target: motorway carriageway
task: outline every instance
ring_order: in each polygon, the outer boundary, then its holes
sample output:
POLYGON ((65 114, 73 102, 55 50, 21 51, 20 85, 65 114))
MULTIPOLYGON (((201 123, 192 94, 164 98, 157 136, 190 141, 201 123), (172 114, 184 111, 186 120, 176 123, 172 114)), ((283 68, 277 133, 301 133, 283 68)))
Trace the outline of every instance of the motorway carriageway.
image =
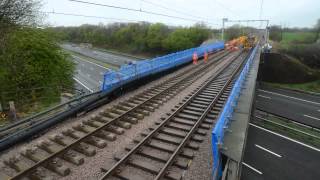
POLYGON ((77 46, 73 44, 62 44, 61 47, 67 50, 75 52, 85 56, 90 57, 99 61, 116 66, 120 66, 124 64, 126 64, 131 61, 131 62, 136 60, 137 59, 125 57, 124 56, 116 55, 109 53, 104 52, 87 48, 83 48, 79 46, 77 46))
POLYGON ((242 172, 241 179, 244 180, 314 180, 319 179, 320 175, 319 167, 320 163, 320 149, 316 148, 295 140, 274 132, 261 127, 254 124, 250 123, 248 130, 247 142, 244 157, 242 164, 242 172))
POLYGON ((76 65, 76 74, 75 72, 73 79, 79 84, 76 86, 81 87, 78 89, 82 89, 86 92, 93 92, 99 90, 102 84, 103 80, 103 76, 105 72, 109 70, 109 69, 105 67, 95 63, 89 61, 79 56, 73 55, 72 54, 72 58, 76 65))
POLYGON ((320 96, 311 95, 287 90, 273 88, 265 85, 260 87, 257 91, 256 102, 256 108, 263 111, 269 112, 269 113, 284 117, 300 123, 320 129, 320 96))

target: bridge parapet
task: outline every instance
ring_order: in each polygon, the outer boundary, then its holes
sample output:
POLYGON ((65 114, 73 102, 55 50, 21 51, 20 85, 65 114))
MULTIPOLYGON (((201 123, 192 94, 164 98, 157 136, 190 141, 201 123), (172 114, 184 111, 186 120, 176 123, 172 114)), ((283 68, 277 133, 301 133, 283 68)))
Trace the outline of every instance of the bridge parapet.
MULTIPOLYGON (((260 57, 260 49, 257 45, 252 51, 246 63, 234 85, 226 102, 223 109, 219 115, 217 122, 212 132, 212 136, 213 166, 213 179, 218 179, 223 176, 224 179, 226 176, 222 174, 222 169, 224 164, 222 164, 222 156, 226 157, 234 162, 233 167, 238 168, 239 163, 241 162, 242 157, 247 126, 250 118, 251 110, 251 106, 254 98, 255 86, 257 75, 260 57)), ((233 173, 234 177, 236 177, 238 173, 233 173)), ((233 172, 238 172, 238 169, 237 170, 233 172)), ((230 180, 231 175, 229 175, 230 180)))

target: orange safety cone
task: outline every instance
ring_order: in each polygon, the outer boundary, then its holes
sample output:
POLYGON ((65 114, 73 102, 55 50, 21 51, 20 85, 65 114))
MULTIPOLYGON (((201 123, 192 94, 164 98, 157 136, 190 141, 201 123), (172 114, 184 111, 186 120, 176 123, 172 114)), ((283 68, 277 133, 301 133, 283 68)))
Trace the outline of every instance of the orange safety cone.
POLYGON ((204 54, 204 62, 206 63, 208 60, 208 53, 206 51, 204 54))
POLYGON ((197 61, 198 57, 196 52, 194 52, 193 55, 193 64, 196 65, 197 63, 197 61))

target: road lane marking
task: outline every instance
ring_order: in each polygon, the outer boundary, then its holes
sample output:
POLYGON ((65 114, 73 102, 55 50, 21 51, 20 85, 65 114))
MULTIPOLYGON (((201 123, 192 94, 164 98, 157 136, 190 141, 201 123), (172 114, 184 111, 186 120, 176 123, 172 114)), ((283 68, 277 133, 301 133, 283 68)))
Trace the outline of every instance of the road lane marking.
POLYGON ((312 116, 307 115, 303 115, 306 117, 320 121, 320 119, 312 116))
POLYGON ((282 94, 268 91, 260 89, 258 90, 264 92, 277 95, 293 99, 302 101, 314 104, 320 105, 320 103, 312 101, 310 101, 303 99, 290 96, 289 96, 282 94))
POLYGON ((244 162, 241 163, 250 169, 261 175, 264 174, 262 172, 251 166, 244 162))
POLYGON ((278 157, 281 158, 282 156, 270 150, 259 145, 255 144, 256 147, 261 149, 265 151, 278 157))
POLYGON ((271 97, 260 95, 257 96, 268 99, 271 99, 271 97))
POLYGON ((92 93, 94 91, 88 87, 79 80, 77 78, 73 77, 74 80, 84 87, 92 93))
POLYGON ((319 110, 316 111, 320 112, 320 108, 319 110))
POLYGON ((285 136, 269 130, 264 128, 251 123, 248 123, 252 126, 259 129, 270 133, 285 139, 296 143, 311 149, 316 151, 320 152, 320 149, 318 149, 312 146, 308 145, 296 140, 290 138, 285 136))
MULTIPOLYGON (((83 61, 90 63, 99 67, 109 70, 109 69, 105 67, 95 63, 91 62, 88 60, 86 60, 78 56, 74 55, 71 55, 78 58, 82 60, 83 61)), ((84 66, 84 65, 83 64, 83 66, 84 66)))

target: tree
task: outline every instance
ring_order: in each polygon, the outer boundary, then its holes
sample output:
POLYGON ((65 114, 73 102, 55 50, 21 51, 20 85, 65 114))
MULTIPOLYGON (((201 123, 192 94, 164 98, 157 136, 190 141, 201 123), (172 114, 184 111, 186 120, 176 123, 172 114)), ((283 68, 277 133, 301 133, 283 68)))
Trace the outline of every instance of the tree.
POLYGON ((147 35, 147 39, 146 39, 148 47, 149 48, 154 51, 162 51, 162 41, 168 36, 169 32, 169 31, 168 27, 163 24, 159 23, 158 23, 151 25, 148 29, 147 35))
POLYGON ((195 46, 194 42, 191 39, 189 35, 188 29, 180 28, 179 28, 169 35, 163 42, 163 46, 167 51, 172 52, 190 48, 195 46))
POLYGON ((39 100, 38 103, 44 102, 49 103, 60 98, 60 93, 65 87, 69 87, 73 85, 73 65, 70 61, 66 60, 68 56, 62 51, 53 36, 45 31, 40 29, 22 27, 10 32, 8 37, 6 46, 4 48, 3 53, 0 57, 0 91, 2 95, 0 101, 5 102, 10 100, 14 100, 18 106, 21 105, 26 104, 30 99, 39 100), (45 98, 45 102, 41 100, 45 98))
POLYGON ((269 35, 271 40, 279 42, 282 40, 282 32, 283 34, 282 30, 283 31, 281 26, 274 26, 276 25, 270 27, 270 33, 269 35))
POLYGON ((10 28, 14 27, 18 25, 34 25, 38 22, 40 15, 39 17, 38 9, 39 9, 41 5, 39 1, 35 0, 1 0, 0 5, 0 33, 2 34, 10 28))

